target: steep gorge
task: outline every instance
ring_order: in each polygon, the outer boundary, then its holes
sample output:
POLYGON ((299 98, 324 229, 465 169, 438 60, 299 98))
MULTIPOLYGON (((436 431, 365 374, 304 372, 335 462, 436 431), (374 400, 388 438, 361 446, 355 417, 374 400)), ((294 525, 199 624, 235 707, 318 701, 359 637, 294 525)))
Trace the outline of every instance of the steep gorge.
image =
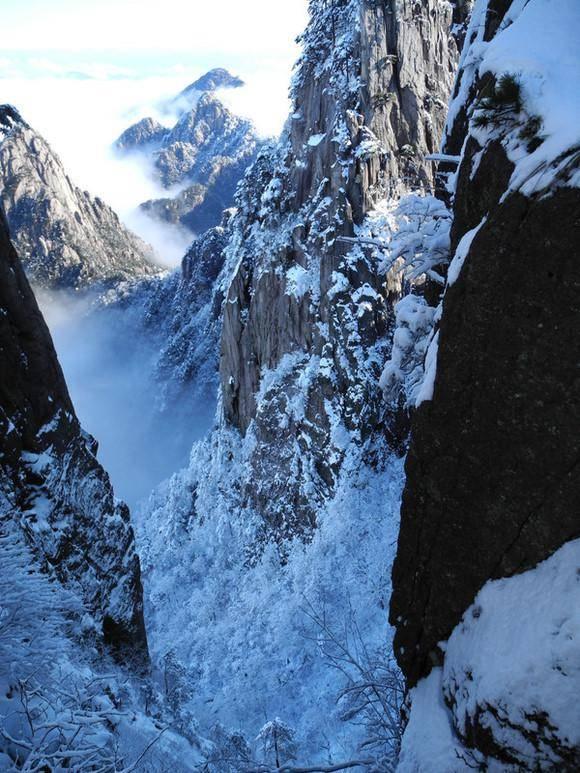
POLYGON ((456 39, 467 11, 436 0, 419 9, 415 3, 311 2, 310 20, 292 87, 292 111, 280 141, 264 148, 236 191, 236 210, 228 216, 219 240, 206 246, 223 250, 210 307, 223 313, 219 374, 219 405, 215 429, 192 449, 190 465, 157 490, 135 520, 144 567, 146 617, 154 661, 179 663, 197 690, 183 688, 184 704, 206 724, 213 718, 251 735, 265 718, 279 715, 299 729, 302 757, 330 761, 351 752, 365 739, 363 725, 344 723, 334 702, 340 686, 317 645, 316 627, 304 612, 308 605, 331 616, 335 626, 358 625, 369 649, 384 647, 388 637, 385 622, 389 591, 389 556, 393 549, 407 419, 398 402, 385 402, 378 380, 390 352, 396 305, 409 281, 400 263, 388 270, 388 223, 396 229, 396 197, 414 189, 420 217, 411 216, 409 228, 434 227, 444 211, 429 194, 434 186, 433 163, 424 157, 438 148, 458 55, 456 39), (363 243, 374 236, 386 249, 363 243), (330 738, 327 752, 320 747, 322 737, 330 738), (318 695, 315 706, 308 696, 313 689, 318 695), (212 707, 204 717, 204 700, 212 707))
MULTIPOLYGON (((466 32, 470 3, 351 0, 313 0, 292 89, 292 112, 280 141, 265 146, 237 189, 235 208, 192 246, 177 274, 122 289, 120 306, 139 307, 147 324, 164 340, 156 367, 163 383, 180 383, 179 397, 168 388, 166 399, 195 401, 214 388, 219 350, 218 412, 212 432, 192 449, 190 465, 159 486, 134 519, 144 569, 145 611, 153 665, 162 674, 174 726, 209 756, 208 769, 238 773, 254 765, 247 742, 267 720, 280 716, 297 732, 300 758, 331 767, 363 744, 370 770, 432 773, 480 770, 576 770, 580 764, 577 698, 579 483, 576 442, 580 397, 578 393, 578 138, 560 137, 545 108, 557 82, 539 28, 559 41, 560 76, 568 63, 580 20, 574 0, 477 0, 466 32), (347 665, 329 670, 329 642, 374 656, 398 686, 393 651, 407 684, 401 757, 398 733, 377 740, 343 693, 356 682, 347 665), (453 99, 447 114, 460 41, 467 33, 453 99), (444 134, 439 177, 432 162, 444 134), (386 621, 388 606, 395 637, 392 647, 386 621), (395 554, 401 493, 401 528, 395 554)), ((78 588, 107 641, 147 656, 140 602, 140 575, 126 508, 115 502, 91 440, 79 428, 43 322, 6 236, 2 342, 8 341, 0 388, 6 442, 3 465, 6 516, 18 522, 38 556, 64 585, 78 588)), ((577 102, 570 87, 563 93, 572 116, 577 102)))

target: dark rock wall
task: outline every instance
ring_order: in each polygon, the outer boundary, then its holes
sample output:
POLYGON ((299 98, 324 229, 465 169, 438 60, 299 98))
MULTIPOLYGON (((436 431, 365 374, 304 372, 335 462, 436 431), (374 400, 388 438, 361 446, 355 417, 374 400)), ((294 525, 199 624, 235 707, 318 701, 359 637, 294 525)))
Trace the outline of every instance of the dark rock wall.
POLYGON ((580 193, 562 188, 548 198, 532 200, 515 193, 493 211, 475 239, 458 281, 446 291, 441 328, 434 399, 420 405, 414 417, 402 511, 402 527, 394 573, 394 592, 391 615, 398 629, 394 648, 411 685, 442 659, 436 644, 447 638, 485 581, 528 569, 547 557, 568 540, 580 536, 580 474, 577 432, 580 421, 580 347, 577 333, 580 323, 580 193))
POLYGON ((82 431, 74 412, 49 333, 9 237, 5 219, 0 214, 0 437, 0 517, 10 519, 22 529, 45 570, 79 595, 107 643, 122 656, 134 659, 143 666, 147 659, 147 646, 143 621, 140 569, 126 506, 116 501, 108 478, 95 457, 97 443, 82 431))
MULTIPOLYGON (((463 235, 480 224, 457 280, 445 291, 433 399, 420 405, 413 419, 398 552, 393 573, 394 589, 390 618, 396 629, 395 652, 411 686, 444 659, 437 643, 447 639, 482 586, 490 579, 510 576, 536 565, 568 541, 580 535, 580 476, 577 434, 580 418, 580 347, 577 333, 580 323, 580 192, 556 176, 548 187, 526 197, 516 191, 505 195, 513 168, 502 144, 509 133, 521 130, 509 126, 481 146, 474 136, 468 137, 457 179, 452 234, 452 255, 463 235)), ((469 90, 467 100, 448 129, 448 149, 458 151, 474 104, 486 82, 476 78, 469 90)), ((509 4, 492 2, 487 10, 484 37, 490 40, 509 4)))

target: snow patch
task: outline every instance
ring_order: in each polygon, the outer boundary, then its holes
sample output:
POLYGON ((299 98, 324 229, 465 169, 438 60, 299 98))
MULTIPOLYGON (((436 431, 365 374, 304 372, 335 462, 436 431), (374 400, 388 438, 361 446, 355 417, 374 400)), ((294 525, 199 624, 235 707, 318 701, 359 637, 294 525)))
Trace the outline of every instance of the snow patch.
POLYGON ((452 286, 457 280, 470 249, 473 241, 480 230, 487 221, 487 215, 477 226, 464 234, 459 243, 454 256, 448 268, 447 281, 447 287, 452 286))
POLYGON ((397 773, 433 773, 437 772, 454 773, 462 773, 471 769, 460 759, 461 747, 453 731, 448 710, 444 703, 441 689, 442 677, 442 669, 436 668, 410 692, 411 710, 408 723, 404 734, 397 773))
POLYGON ((537 759, 541 770, 559 761, 545 741, 556 738, 559 744, 571 748, 580 746, 580 704, 577 699, 580 675, 580 539, 564 545, 551 557, 533 569, 513 577, 487 582, 447 642, 443 679, 444 692, 454 703, 454 717, 460 732, 465 733, 478 708, 483 706, 481 721, 504 747, 517 750, 520 760, 537 759), (542 739, 542 726, 544 735, 539 751, 534 749, 524 735, 529 730, 542 739), (498 708, 501 721, 485 710, 487 704, 498 708))
POLYGON ((510 190, 518 190, 527 195, 550 184, 559 168, 554 162, 580 144, 580 58, 578 54, 578 38, 580 27, 580 4, 575 0, 536 0, 529 2, 518 1, 513 3, 502 24, 502 29, 487 46, 479 69, 480 73, 491 72, 497 77, 506 74, 514 75, 520 85, 525 109, 530 116, 539 116, 542 122, 541 133, 544 142, 530 154, 514 147, 510 156, 516 164, 510 183, 510 190))
POLYGON ((422 385, 418 392, 416 400, 416 406, 419 406, 422 402, 429 401, 433 399, 434 388, 436 376, 439 339, 440 332, 437 331, 430 342, 425 361, 425 373, 422 385))
POLYGON ((307 143, 309 147, 316 147, 322 143, 326 137, 326 133, 322 133, 320 134, 315 134, 310 136, 307 143))

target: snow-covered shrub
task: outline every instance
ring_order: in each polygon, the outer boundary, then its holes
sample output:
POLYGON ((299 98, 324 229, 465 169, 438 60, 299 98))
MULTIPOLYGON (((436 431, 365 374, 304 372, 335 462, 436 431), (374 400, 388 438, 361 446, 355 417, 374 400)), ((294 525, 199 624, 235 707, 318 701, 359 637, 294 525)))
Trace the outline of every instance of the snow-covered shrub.
POLYGON ((194 447, 190 469, 182 471, 154 494, 146 511, 137 518, 138 540, 143 558, 146 614, 152 658, 159 664, 170 649, 187 668, 192 691, 189 707, 200 722, 200 733, 209 738, 216 720, 249 738, 255 738, 266 719, 279 716, 296 730, 300 743, 300 762, 331 764, 330 760, 352 758, 367 735, 363 726, 341 720, 335 697, 344 686, 341 674, 330 667, 317 643, 317 625, 304 615, 304 599, 308 597, 317 608, 323 606, 336 622, 345 619, 351 606, 357 610, 357 624, 370 652, 389 647, 389 629, 385 619, 390 587, 390 561, 395 549, 402 473, 401 459, 386 456, 376 470, 361 462, 359 449, 349 451, 334 498, 319 513, 318 526, 310 543, 292 542, 283 567, 273 545, 250 567, 246 564, 247 546, 253 544, 258 523, 240 508, 240 476, 246 474, 247 455, 252 449, 241 447, 239 436, 222 430, 212 441, 194 447))
POLYGON ((75 668, 71 662, 73 650, 72 637, 91 637, 91 626, 78 601, 36 568, 34 558, 14 525, 7 519, 0 528, 0 760, 9 761, 13 769, 38 770, 53 770, 71 767, 79 771, 103 769, 114 771, 122 767, 113 731, 120 715, 106 677, 98 677, 87 668, 75 668))
POLYGON ((252 751, 244 736, 239 732, 233 732, 226 729, 221 723, 217 723, 211 730, 209 736, 213 747, 208 755, 206 763, 202 770, 211 773, 238 773, 249 769, 253 762, 252 751))
POLYGON ((541 145, 544 139, 541 134, 543 123, 541 116, 530 114, 526 111, 522 87, 518 78, 510 73, 504 73, 496 80, 490 77, 475 106, 472 121, 473 128, 484 129, 493 128, 501 132, 512 131, 519 128, 518 137, 526 143, 527 150, 531 153, 541 145))
POLYGON ((14 522, 14 511, 9 515, 0 516, 0 770, 51 771, 63 770, 117 772, 171 770, 175 773, 192 770, 193 764, 204 759, 199 739, 194 734, 191 722, 187 739, 179 733, 184 714, 174 715, 169 704, 150 678, 137 677, 123 670, 108 658, 94 623, 77 598, 41 571, 18 526, 14 522))
POLYGON ((408 294, 395 307, 396 322, 391 359, 386 363, 381 376, 380 385, 387 400, 396 403, 401 394, 407 407, 414 405, 425 374, 425 358, 429 343, 429 337, 433 328, 436 309, 430 306, 422 296, 408 294))
POLYGON ((378 205, 358 230, 356 240, 362 249, 375 251, 378 264, 388 286, 403 296, 395 308, 395 325, 391 354, 383 369, 380 381, 386 400, 395 407, 400 404, 408 408, 414 406, 423 380, 426 354, 432 336, 438 308, 430 305, 422 294, 427 280, 435 286, 445 284, 442 269, 449 263, 451 214, 444 203, 434 196, 411 193, 398 200, 386 200, 378 205))

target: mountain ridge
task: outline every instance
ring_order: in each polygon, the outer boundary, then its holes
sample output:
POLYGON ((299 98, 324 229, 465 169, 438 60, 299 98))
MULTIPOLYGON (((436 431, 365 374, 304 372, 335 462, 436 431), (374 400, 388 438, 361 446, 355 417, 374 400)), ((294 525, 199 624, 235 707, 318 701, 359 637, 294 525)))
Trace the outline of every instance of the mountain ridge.
POLYGON ((115 213, 99 198, 82 191, 71 182, 60 160, 43 138, 24 121, 16 109, 10 106, 0 106, 0 176, 3 184, 0 196, 0 205, 4 210, 12 238, 30 278, 37 285, 50 289, 86 290, 95 287, 106 287, 121 281, 159 273, 151 248, 124 227, 115 213))
POLYGON ((126 129, 114 143, 117 152, 124 154, 136 153, 145 157, 151 163, 154 176, 168 192, 168 197, 143 202, 140 209, 154 219, 186 227, 192 234, 199 234, 219 224, 223 211, 232 206, 236 187, 245 171, 255 158, 262 143, 250 121, 235 115, 221 102, 215 92, 229 82, 232 89, 243 85, 225 71, 215 70, 207 73, 174 99, 183 101, 185 92, 193 95, 184 109, 179 110, 176 123, 171 128, 165 127, 153 118, 144 118, 126 129), (172 192, 176 185, 180 190, 172 192))

